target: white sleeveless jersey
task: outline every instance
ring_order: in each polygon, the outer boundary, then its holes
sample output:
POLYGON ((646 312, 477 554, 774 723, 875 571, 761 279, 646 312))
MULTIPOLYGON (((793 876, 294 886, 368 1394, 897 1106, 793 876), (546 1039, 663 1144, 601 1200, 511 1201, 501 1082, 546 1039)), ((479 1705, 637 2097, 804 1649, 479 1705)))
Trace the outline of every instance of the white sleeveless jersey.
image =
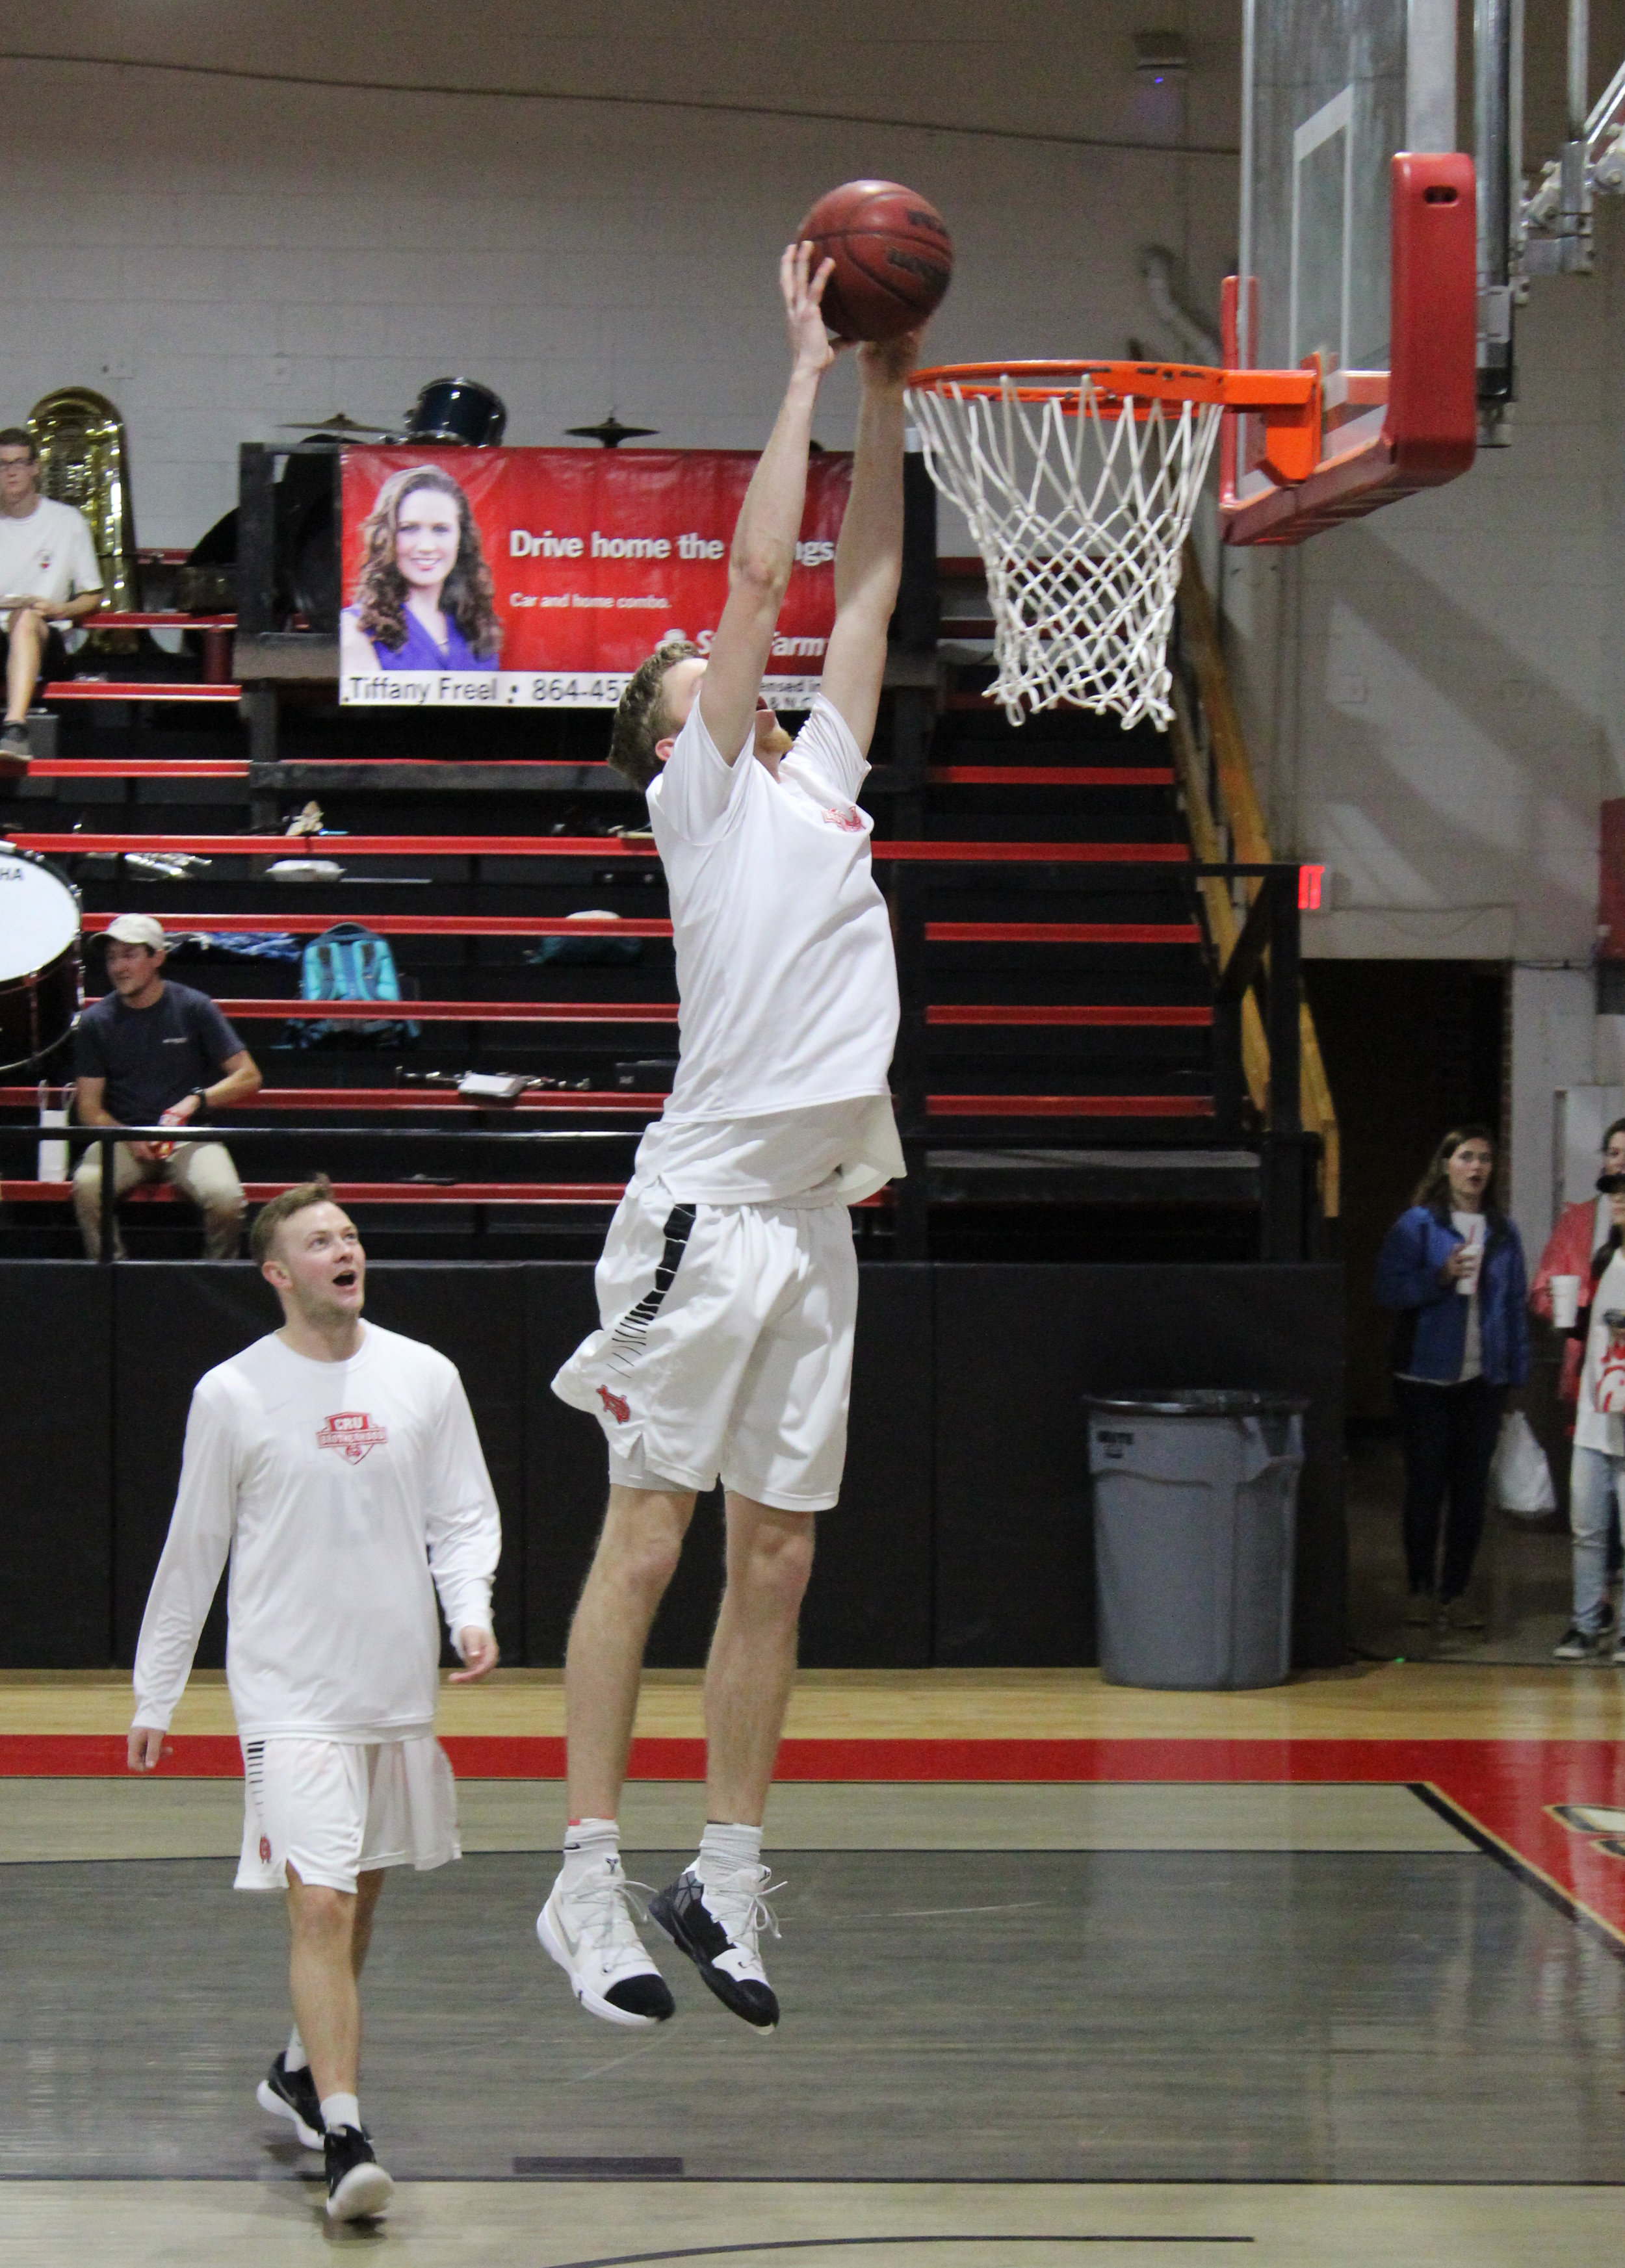
POLYGON ((898 1022, 898 993, 888 909, 872 875, 870 819, 854 799, 868 768, 840 713, 821 695, 774 778, 747 747, 730 767, 717 752, 695 703, 663 771, 647 790, 651 821, 669 888, 680 1000, 680 1061, 672 1094, 638 1152, 638 1181, 661 1178, 678 1198, 710 1202, 855 1201, 902 1170, 887 1085, 898 1022))

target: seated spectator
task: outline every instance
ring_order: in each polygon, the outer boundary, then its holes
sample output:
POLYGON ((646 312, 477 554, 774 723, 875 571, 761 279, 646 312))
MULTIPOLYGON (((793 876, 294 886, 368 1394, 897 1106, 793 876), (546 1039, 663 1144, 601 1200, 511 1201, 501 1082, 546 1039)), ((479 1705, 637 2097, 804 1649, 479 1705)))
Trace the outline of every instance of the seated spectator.
POLYGON ((65 674, 68 656, 55 622, 78 620, 101 607, 102 578, 91 530, 78 510, 40 496, 38 446, 26 428, 0 430, 0 617, 4 618, 7 699, 4 728, 0 733, 0 778, 16 778, 26 771, 30 753, 26 719, 43 664, 55 674, 65 674))
MULTIPOLYGON (((161 925, 149 915, 121 915, 108 926, 106 965, 114 991, 82 1013, 76 1033, 77 1117, 85 1125, 196 1127, 206 1123, 212 1110, 247 1101, 262 1086, 261 1072, 212 999, 160 975, 168 946, 161 925)), ((207 1257, 233 1258, 238 1251, 246 1197, 230 1155, 221 1142, 188 1140, 122 1143, 113 1148, 115 1199, 144 1180, 166 1179, 203 1211, 207 1257)), ((88 1256, 100 1256, 101 1150, 87 1148, 74 1174, 75 1204, 88 1256)))

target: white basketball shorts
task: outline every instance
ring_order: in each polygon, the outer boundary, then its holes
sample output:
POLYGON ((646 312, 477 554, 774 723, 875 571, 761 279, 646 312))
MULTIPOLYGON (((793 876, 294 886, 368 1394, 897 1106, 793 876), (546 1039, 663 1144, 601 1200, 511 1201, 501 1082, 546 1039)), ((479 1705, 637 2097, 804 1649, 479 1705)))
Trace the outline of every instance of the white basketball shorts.
POLYGON ((432 1735, 368 1745, 301 1736, 243 1742, 246 1789, 244 1836, 235 1887, 243 1889, 285 1889, 289 1864, 303 1883, 354 1893, 360 1873, 407 1864, 424 1871, 460 1857, 453 1774, 445 1753, 432 1735))
POLYGON ((705 1491, 720 1478, 725 1487, 778 1509, 814 1513, 837 1503, 844 1465, 858 1272, 847 1208, 676 1203, 660 1182, 629 1190, 614 1217, 595 1279, 602 1327, 585 1340, 552 1381, 561 1399, 597 1417, 609 1443, 611 1480, 632 1487, 705 1491))

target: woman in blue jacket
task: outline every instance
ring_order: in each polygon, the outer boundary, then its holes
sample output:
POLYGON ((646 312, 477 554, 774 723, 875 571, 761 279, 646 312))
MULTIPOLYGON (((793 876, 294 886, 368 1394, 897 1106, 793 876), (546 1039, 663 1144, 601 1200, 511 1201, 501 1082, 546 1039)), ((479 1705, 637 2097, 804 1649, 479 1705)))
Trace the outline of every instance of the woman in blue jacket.
POLYGON ((1481 1627, 1463 1603, 1482 1529, 1488 1474, 1508 1392, 1523 1385, 1529 1366, 1525 1266, 1518 1229, 1493 1204, 1494 1140, 1488 1128, 1464 1124, 1444 1136, 1408 1208, 1390 1229, 1378 1260, 1375 1296, 1396 1315, 1392 1358, 1406 1478, 1403 1528, 1410 1599, 1406 1620, 1460 1629, 1481 1627))

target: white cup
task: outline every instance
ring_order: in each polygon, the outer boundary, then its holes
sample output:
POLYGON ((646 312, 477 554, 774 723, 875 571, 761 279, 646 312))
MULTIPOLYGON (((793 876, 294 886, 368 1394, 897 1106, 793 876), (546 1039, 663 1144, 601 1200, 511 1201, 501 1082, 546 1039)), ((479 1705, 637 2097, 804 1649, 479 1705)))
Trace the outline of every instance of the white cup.
POLYGON ((1580 1278, 1572 1274, 1555 1274, 1548 1279, 1553 1323, 1555 1328, 1564 1330, 1571 1329, 1577 1320, 1580 1278))
POLYGON ((1474 1219, 1464 1241, 1462 1250, 1466 1264, 1465 1271, 1458 1279, 1458 1290, 1461 1296, 1470 1298, 1475 1291, 1477 1276, 1482 1256, 1485 1230, 1485 1223, 1481 1216, 1474 1219))

